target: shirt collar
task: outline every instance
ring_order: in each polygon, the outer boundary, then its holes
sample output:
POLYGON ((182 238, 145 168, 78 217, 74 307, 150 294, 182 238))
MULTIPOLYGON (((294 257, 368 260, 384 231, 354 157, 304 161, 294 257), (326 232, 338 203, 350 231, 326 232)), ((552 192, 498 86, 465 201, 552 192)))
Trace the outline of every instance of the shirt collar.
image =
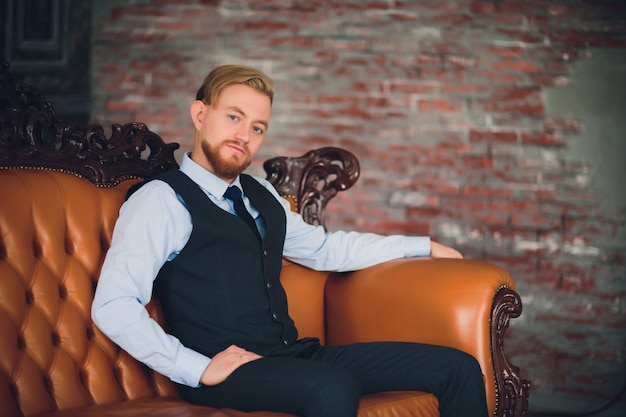
POLYGON ((227 183, 208 170, 201 166, 191 159, 191 152, 185 153, 179 170, 184 173, 200 186, 203 190, 218 199, 222 199, 224 193, 229 186, 234 185, 238 186, 241 191, 242 188, 239 175, 232 183, 227 183))

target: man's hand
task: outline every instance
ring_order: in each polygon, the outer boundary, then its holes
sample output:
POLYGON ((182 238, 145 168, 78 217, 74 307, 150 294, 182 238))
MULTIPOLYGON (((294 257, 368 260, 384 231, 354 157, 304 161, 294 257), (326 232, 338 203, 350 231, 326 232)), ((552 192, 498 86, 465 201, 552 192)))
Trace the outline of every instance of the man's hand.
POLYGON ((200 381, 203 385, 217 385, 224 381, 231 373, 243 364, 262 358, 263 357, 253 352, 248 351, 235 345, 232 345, 223 351, 213 356, 209 364, 201 376, 200 381))
POLYGON ((463 255, 457 250, 452 248, 433 241, 431 241, 431 258, 463 258, 463 255))

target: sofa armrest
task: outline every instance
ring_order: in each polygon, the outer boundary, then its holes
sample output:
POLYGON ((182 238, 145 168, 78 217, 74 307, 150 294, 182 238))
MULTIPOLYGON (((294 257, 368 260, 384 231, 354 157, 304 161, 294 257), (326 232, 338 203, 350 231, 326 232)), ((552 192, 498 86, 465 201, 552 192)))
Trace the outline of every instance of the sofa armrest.
POLYGON ((503 349, 503 339, 510 318, 521 315, 521 301, 515 290, 515 281, 505 269, 485 262, 453 259, 404 259, 386 263, 355 272, 333 275, 327 282, 325 294, 326 301, 327 345, 337 345, 357 342, 389 340, 425 343, 453 347, 473 355, 479 362, 485 376, 488 404, 492 415, 520 415, 527 408, 528 382, 520 378, 518 369, 508 362, 503 349))

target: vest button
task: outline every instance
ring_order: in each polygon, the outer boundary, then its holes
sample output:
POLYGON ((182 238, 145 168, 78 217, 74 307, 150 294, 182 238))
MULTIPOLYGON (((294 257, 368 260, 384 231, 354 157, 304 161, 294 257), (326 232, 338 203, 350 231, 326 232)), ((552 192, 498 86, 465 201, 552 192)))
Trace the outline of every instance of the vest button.
POLYGON ((286 345, 290 344, 289 343, 289 341, 285 339, 284 341, 283 339, 283 343, 286 345))
POLYGON ((278 319, 278 314, 277 313, 273 313, 272 316, 274 319, 278 319))
POLYGON ((267 257, 268 254, 266 249, 263 250, 263 255, 267 257))
POLYGON ((270 282, 266 282, 266 286, 269 290, 272 286, 272 283, 270 282))

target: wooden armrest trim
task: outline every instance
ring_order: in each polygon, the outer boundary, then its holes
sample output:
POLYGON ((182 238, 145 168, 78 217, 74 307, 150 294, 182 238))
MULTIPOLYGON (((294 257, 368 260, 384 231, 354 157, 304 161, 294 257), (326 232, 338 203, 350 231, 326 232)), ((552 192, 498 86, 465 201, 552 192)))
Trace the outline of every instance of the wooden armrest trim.
POLYGON ((518 416, 524 415, 528 409, 528 399, 530 391, 530 381, 521 377, 520 368, 510 363, 504 351, 504 337, 509 325, 510 319, 519 317, 522 312, 522 304, 519 295, 513 290, 503 285, 496 293, 493 302, 490 327, 492 342, 491 341, 493 364, 495 373, 496 407, 495 417, 504 417, 509 415, 518 416), (513 410, 514 414, 508 414, 513 410))

